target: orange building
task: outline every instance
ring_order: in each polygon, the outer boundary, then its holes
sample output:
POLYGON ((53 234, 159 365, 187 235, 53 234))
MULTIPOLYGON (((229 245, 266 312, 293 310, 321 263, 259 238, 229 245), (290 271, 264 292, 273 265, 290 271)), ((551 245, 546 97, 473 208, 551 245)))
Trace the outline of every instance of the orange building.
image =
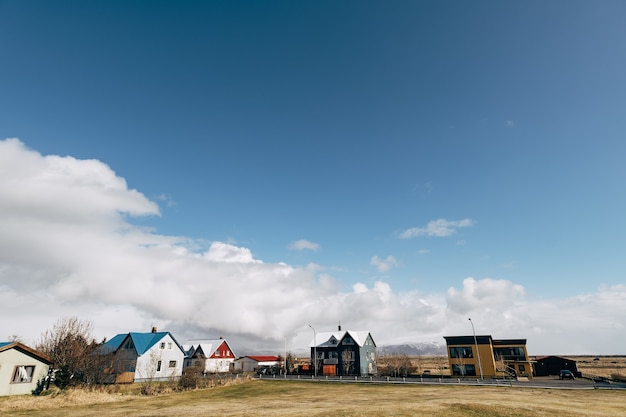
POLYGON ((526 339, 494 339, 489 335, 479 336, 445 336, 451 375, 456 376, 481 376, 485 378, 509 378, 532 377, 532 365, 526 349, 526 339))

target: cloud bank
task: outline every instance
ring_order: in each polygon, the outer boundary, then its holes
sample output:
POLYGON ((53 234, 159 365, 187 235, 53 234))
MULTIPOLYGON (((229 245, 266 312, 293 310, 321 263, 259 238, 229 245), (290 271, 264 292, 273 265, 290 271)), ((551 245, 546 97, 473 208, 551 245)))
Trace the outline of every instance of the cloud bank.
MULTIPOLYGON (((111 337, 119 332, 146 331, 153 325, 173 332, 179 339, 227 336, 239 354, 271 349, 281 353, 286 341, 290 350, 304 350, 310 338, 310 323, 319 331, 332 330, 340 320, 346 329, 370 330, 378 345, 415 341, 443 341, 442 335, 470 334, 466 317, 471 316, 478 333, 503 337, 528 337, 530 354, 615 353, 623 351, 621 336, 626 325, 626 286, 600 287, 597 292, 568 299, 531 299, 521 285, 505 280, 464 278, 461 286, 440 294, 427 294, 419 291, 395 292, 389 284, 379 280, 368 285, 356 281, 346 292, 321 265, 296 266, 261 261, 248 248, 217 241, 201 252, 193 249, 200 245, 184 237, 161 235, 131 223, 136 216, 160 216, 158 205, 127 185, 125 181, 101 161, 38 154, 16 139, 0 141, 0 340, 16 333, 33 342, 60 317, 72 315, 93 322, 98 337, 111 337)), ((474 223, 470 220, 450 221, 439 219, 420 229, 408 229, 406 235, 447 236, 474 223)), ((384 259, 372 258, 371 263, 383 272, 398 264, 392 255, 384 259)), ((314 250, 319 246, 307 241, 297 241, 294 248, 314 250)))

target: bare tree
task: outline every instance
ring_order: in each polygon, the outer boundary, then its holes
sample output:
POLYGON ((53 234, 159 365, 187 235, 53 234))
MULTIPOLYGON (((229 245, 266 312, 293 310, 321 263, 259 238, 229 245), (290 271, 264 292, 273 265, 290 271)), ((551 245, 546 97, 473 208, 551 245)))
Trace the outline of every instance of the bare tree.
POLYGON ((67 317, 57 320, 52 329, 43 333, 39 343, 36 348, 46 354, 52 359, 55 369, 65 368, 71 377, 73 383, 84 383, 89 384, 101 382, 102 369, 106 360, 105 355, 98 354, 97 350, 101 343, 96 342, 92 335, 92 322, 80 320, 76 317, 67 317))
POLYGON ((341 353, 341 357, 343 366, 343 371, 345 375, 350 375, 353 371, 353 367, 355 360, 355 355, 353 351, 349 350, 345 350, 341 353))
POLYGON ((394 353, 394 354, 389 355, 384 358, 384 369, 381 373, 385 375, 397 377, 405 377, 415 372, 416 368, 412 363, 411 359, 405 354, 394 353))

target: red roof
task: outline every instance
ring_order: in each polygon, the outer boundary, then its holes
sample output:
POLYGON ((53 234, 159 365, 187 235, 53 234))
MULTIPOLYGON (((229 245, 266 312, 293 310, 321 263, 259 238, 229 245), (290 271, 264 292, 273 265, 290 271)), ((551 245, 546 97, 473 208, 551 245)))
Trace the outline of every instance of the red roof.
POLYGON ((267 362, 278 361, 278 357, 276 356, 245 356, 247 357, 254 360, 258 362, 267 362))

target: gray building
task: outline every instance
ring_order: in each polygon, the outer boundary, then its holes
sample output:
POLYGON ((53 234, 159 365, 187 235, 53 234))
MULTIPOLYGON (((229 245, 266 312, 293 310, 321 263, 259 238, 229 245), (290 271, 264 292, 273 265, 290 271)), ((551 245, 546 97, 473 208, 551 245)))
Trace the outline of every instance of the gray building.
POLYGON ((309 345, 311 352, 311 363, 318 375, 328 375, 332 376, 341 375, 360 376, 377 375, 376 354, 376 345, 369 331, 341 331, 340 325, 337 332, 322 332, 314 334, 314 339, 309 345))

